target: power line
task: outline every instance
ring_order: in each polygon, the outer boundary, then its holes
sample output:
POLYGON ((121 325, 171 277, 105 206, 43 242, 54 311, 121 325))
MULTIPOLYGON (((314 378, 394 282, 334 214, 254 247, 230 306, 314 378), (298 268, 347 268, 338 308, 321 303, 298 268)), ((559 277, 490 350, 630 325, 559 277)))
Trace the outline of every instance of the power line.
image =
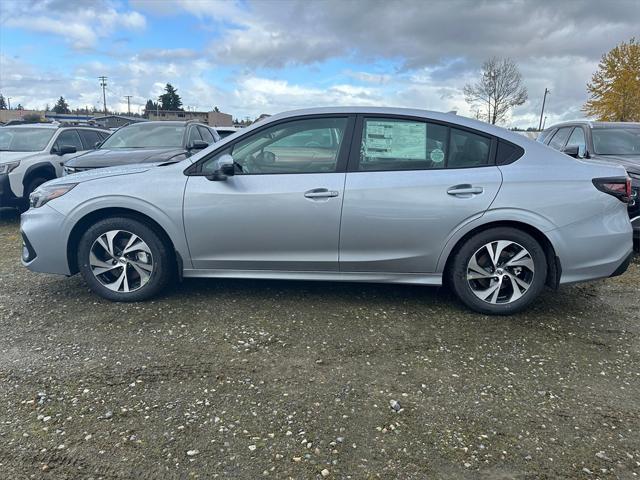
POLYGON ((107 84, 106 82, 107 78, 106 76, 101 76, 97 78, 100 80, 100 86, 102 87, 103 97, 103 104, 104 112, 105 116, 107 114, 106 97, 106 93, 105 91, 107 84))

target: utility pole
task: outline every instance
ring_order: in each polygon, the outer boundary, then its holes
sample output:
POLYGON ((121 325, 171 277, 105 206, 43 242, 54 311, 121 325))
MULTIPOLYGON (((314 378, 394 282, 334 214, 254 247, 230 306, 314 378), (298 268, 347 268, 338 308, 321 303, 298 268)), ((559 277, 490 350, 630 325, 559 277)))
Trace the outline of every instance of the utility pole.
POLYGON ((130 108, 130 98, 133 96, 129 95, 126 95, 123 97, 127 99, 128 111, 128 115, 132 114, 131 113, 130 108))
POLYGON ((106 76, 101 76, 97 78, 100 80, 100 86, 102 87, 103 95, 103 106, 105 116, 107 114, 106 99, 106 95, 105 91, 107 84, 106 82, 107 78, 106 76))
POLYGON ((537 130, 541 130, 542 128, 543 117, 546 99, 547 94, 551 92, 546 88, 545 89, 540 117, 539 125, 539 129, 537 130))
POLYGON ((8 106, 8 110, 11 110, 11 105, 10 103, 11 97, 7 97, 8 106))

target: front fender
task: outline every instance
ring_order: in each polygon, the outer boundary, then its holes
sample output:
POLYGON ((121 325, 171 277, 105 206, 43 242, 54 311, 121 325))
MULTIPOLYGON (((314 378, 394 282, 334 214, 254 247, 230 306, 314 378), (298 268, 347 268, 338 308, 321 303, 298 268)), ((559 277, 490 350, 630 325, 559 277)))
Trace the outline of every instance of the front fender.
MULTIPOLYGON (((111 195, 94 198, 75 205, 72 209, 65 213, 63 224, 61 228, 63 232, 63 237, 69 241, 72 231, 77 224, 89 215, 102 210, 117 209, 121 211, 130 211, 148 217, 158 224, 172 241, 175 249, 188 267, 192 265, 186 241, 182 219, 182 195, 172 206, 170 201, 163 205, 157 205, 142 199, 126 195, 118 195, 111 195)), ((51 207, 57 208, 53 201, 51 207)))

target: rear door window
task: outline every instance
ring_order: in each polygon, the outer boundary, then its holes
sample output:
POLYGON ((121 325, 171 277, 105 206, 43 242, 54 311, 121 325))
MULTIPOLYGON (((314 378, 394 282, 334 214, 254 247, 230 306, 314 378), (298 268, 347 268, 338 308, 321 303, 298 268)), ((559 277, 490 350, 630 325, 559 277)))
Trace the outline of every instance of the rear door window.
POLYGON ((364 121, 358 166, 358 171, 426 170, 424 169, 444 168, 447 154, 447 127, 442 125, 427 122, 412 120, 381 118, 365 118, 364 121))
POLYGON ((466 131, 452 128, 451 133, 449 152, 449 159, 447 165, 448 168, 467 168, 471 167, 484 166, 489 164, 489 157, 491 146, 491 139, 487 137, 466 131))

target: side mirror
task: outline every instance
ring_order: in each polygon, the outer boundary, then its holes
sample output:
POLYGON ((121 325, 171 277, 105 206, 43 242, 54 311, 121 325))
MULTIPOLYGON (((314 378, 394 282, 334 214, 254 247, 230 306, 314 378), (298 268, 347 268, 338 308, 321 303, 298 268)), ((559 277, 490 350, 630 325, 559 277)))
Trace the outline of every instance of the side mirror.
POLYGON ((206 142, 201 140, 196 140, 192 142, 188 148, 190 150, 199 150, 207 148, 210 145, 206 142))
POLYGON ((235 169, 233 157, 229 154, 225 154, 216 160, 216 167, 213 173, 207 176, 206 178, 211 181, 225 181, 229 176, 233 176, 235 173, 235 169))
POLYGON ((99 141, 94 144, 94 149, 98 149, 101 146, 103 142, 101 141, 99 141))
POLYGON ((579 146, 575 145, 571 145, 573 146, 568 146, 562 150, 562 154, 563 153, 572 157, 576 158, 580 158, 579 146))
POLYGON ((61 156, 66 154, 75 153, 77 152, 77 148, 75 146, 69 145, 61 145, 55 149, 55 153, 57 153, 57 155, 61 156))

